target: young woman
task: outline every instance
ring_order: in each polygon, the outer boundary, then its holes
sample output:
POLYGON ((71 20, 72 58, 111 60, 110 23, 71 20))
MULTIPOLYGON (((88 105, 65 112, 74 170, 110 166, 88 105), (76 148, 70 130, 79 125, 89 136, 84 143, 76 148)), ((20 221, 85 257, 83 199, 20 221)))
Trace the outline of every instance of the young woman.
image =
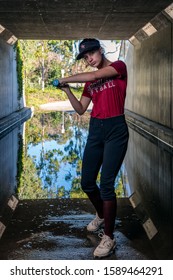
POLYGON ((83 58, 90 66, 98 69, 90 72, 82 73, 59 79, 61 89, 65 91, 75 111, 80 115, 84 114, 92 100, 93 106, 90 120, 89 133, 83 157, 81 185, 83 190, 86 194, 96 209, 96 218, 88 224, 87 230, 92 232, 97 231, 104 223, 104 234, 100 243, 94 251, 94 256, 99 257, 103 257, 108 255, 114 251, 116 243, 113 235, 116 215, 117 202, 114 187, 114 182, 123 161, 127 149, 128 139, 128 130, 124 114, 124 106, 126 93, 127 79, 127 72, 125 63, 121 61, 112 62, 107 59, 104 54, 99 41, 95 39, 89 38, 82 41, 79 46, 79 53, 76 60, 83 58), (80 101, 75 97, 66 83, 84 82, 85 84, 80 101), (101 168, 101 173, 100 186, 98 187, 96 183, 97 175, 101 168))

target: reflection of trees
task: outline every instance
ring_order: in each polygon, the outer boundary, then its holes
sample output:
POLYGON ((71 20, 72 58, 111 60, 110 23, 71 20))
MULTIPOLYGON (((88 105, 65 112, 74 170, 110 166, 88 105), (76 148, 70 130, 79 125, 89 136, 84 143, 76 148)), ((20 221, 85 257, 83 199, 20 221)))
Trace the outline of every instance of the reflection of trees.
MULTIPOLYGON (((81 171, 83 151, 85 146, 88 128, 88 114, 84 115, 81 117, 74 113, 65 113, 64 117, 65 133, 61 133, 62 116, 62 112, 53 112, 49 113, 36 115, 26 123, 27 128, 26 131, 26 146, 28 145, 32 148, 37 146, 37 150, 36 155, 31 157, 26 154, 23 159, 24 165, 20 179, 19 196, 23 198, 44 198, 69 197, 73 198, 86 197, 81 188, 80 182, 81 180, 81 171), (45 144, 54 140, 55 148, 50 148, 45 144), (64 177, 62 181, 59 178, 62 173, 64 177), (65 187, 67 181, 69 187, 65 187), (63 169, 65 165, 66 170, 63 169)), ((121 177, 120 175, 117 176, 115 186, 115 190, 118 196, 122 196, 124 193, 121 177)), ((97 180, 99 185, 100 177, 100 172, 97 180)))
POLYGON ((55 186, 58 178, 58 173, 60 168, 60 164, 58 158, 58 156, 62 154, 63 153, 59 150, 54 149, 49 151, 44 152, 44 149, 42 149, 42 151, 40 154, 40 160, 36 164, 37 172, 43 183, 44 188, 47 189, 48 194, 55 186))
POLYGON ((26 124, 26 143, 35 145, 42 142, 43 132, 44 134, 44 140, 47 140, 51 138, 57 138, 60 132, 61 121, 61 117, 62 113, 60 112, 50 112, 52 113, 43 114, 39 113, 33 116, 33 118, 29 120, 26 124))
POLYGON ((121 170, 120 170, 116 178, 115 183, 115 192, 118 198, 119 197, 123 197, 125 196, 125 192, 122 180, 121 170))
POLYGON ((62 186, 58 188, 57 191, 57 197, 62 198, 69 197, 69 191, 66 191, 64 186, 62 186))
POLYGON ((46 192, 42 189, 41 184, 41 180, 37 174, 37 171, 32 159, 28 156, 26 156, 23 161, 23 166, 20 178, 18 184, 18 191, 19 199, 37 199, 46 198, 47 196, 46 192))
POLYGON ((87 198, 87 195, 82 191, 80 181, 81 181, 81 177, 79 177, 81 176, 74 178, 72 182, 72 186, 70 191, 69 193, 69 197, 72 198, 87 198))
POLYGON ((81 184, 81 171, 82 163, 82 159, 80 159, 77 161, 76 168, 77 177, 73 178, 72 183, 71 189, 70 189, 69 193, 69 197, 74 198, 87 198, 87 195, 82 191, 81 184))
POLYGON ((71 129, 67 128, 66 127, 66 132, 63 134, 59 134, 58 138, 56 139, 58 144, 63 145, 65 145, 70 138, 72 138, 73 134, 73 131, 71 129))

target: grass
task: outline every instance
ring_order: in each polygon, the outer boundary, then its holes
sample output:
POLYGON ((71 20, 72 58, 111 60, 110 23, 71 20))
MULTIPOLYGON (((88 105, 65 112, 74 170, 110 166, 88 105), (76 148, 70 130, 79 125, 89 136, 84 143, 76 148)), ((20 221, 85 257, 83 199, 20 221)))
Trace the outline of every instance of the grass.
MULTIPOLYGON (((32 88, 27 88, 25 91, 26 99, 26 103, 28 107, 34 107, 35 111, 40 111, 40 110, 39 106, 50 102, 63 101, 68 99, 66 95, 66 93, 59 89, 49 88, 45 88, 45 90, 43 91, 38 89, 32 88)), ((82 88, 78 88, 76 89, 72 89, 72 91, 77 98, 79 99, 82 93, 82 88)))

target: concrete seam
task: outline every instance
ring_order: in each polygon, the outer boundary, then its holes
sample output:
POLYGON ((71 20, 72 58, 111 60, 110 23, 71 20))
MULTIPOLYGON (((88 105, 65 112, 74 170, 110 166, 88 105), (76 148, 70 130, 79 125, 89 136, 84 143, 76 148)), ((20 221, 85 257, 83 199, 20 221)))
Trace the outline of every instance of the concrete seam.
POLYGON ((150 135, 154 138, 158 140, 164 144, 168 146, 173 149, 173 146, 166 142, 160 138, 154 135, 148 131, 139 126, 131 121, 128 120, 126 121, 132 124, 141 130, 145 132, 145 133, 150 135))

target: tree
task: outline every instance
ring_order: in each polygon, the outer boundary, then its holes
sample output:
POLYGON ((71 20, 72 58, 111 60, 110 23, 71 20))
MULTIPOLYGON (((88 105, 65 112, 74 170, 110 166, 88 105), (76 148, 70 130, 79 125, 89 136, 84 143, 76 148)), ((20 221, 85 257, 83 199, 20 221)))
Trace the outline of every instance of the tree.
POLYGON ((50 86, 53 79, 58 77, 62 75, 62 71, 68 74, 72 74, 73 66, 75 62, 73 50, 74 40, 69 41, 65 40, 66 41, 58 40, 41 40, 43 41, 35 40, 22 40, 20 41, 23 54, 24 67, 25 79, 25 83, 26 87, 33 87, 37 88, 41 86, 42 91, 44 91, 45 86, 50 86))

